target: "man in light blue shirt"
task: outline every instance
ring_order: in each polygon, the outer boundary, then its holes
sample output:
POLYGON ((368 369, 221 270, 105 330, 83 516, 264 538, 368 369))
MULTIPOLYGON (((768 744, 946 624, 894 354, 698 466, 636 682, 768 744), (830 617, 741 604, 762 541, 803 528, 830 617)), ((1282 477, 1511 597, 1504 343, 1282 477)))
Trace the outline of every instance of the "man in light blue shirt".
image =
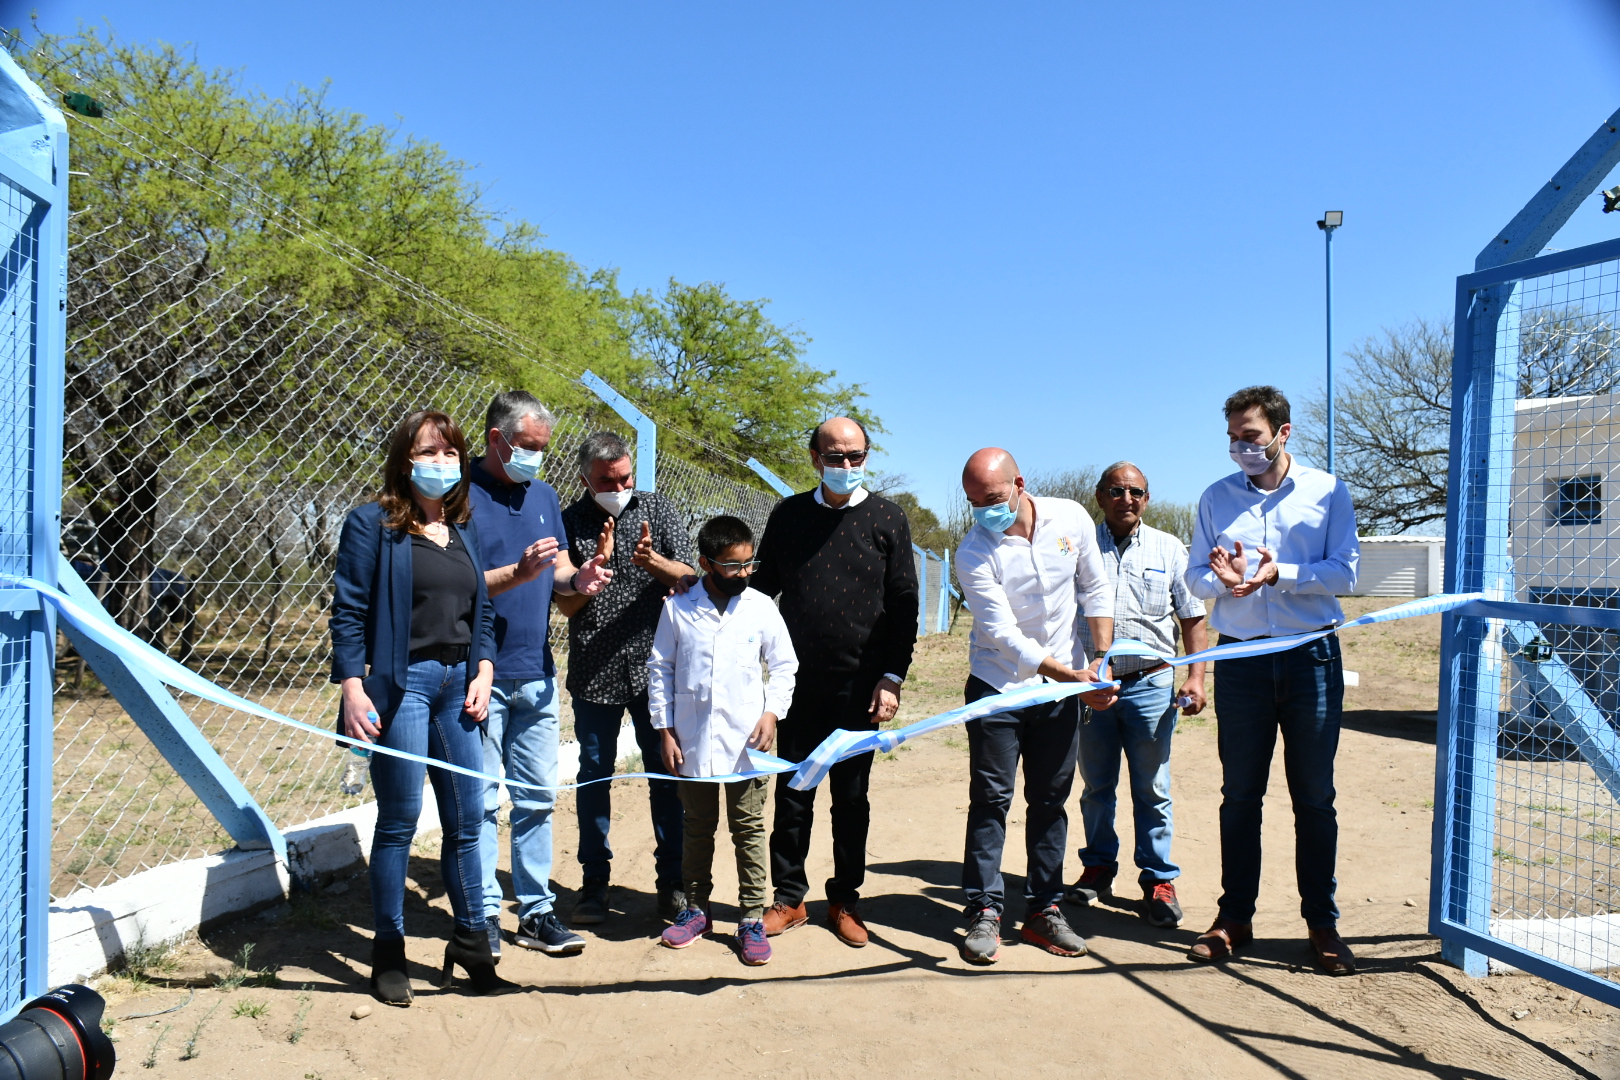
MULTIPOLYGON (((1297 883, 1311 944, 1319 965, 1331 975, 1352 974, 1355 960, 1335 929, 1339 913, 1334 900, 1337 829, 1333 772, 1342 712, 1343 666, 1336 634, 1282 652, 1215 662, 1214 678, 1223 779, 1220 815, 1223 890, 1217 919, 1188 954, 1196 961, 1224 960, 1250 939, 1260 881, 1262 803, 1278 731, 1282 733, 1287 779, 1295 817, 1297 883)), ((1209 621, 1223 643, 1315 631, 1344 621, 1337 598, 1354 590, 1359 559, 1354 510, 1346 485, 1331 475, 1301 464, 1285 451, 1291 430, 1289 401, 1275 387, 1255 386, 1236 392, 1224 404, 1231 455, 1242 470, 1211 485, 1200 500, 1185 580, 1196 597, 1215 602, 1209 621)))

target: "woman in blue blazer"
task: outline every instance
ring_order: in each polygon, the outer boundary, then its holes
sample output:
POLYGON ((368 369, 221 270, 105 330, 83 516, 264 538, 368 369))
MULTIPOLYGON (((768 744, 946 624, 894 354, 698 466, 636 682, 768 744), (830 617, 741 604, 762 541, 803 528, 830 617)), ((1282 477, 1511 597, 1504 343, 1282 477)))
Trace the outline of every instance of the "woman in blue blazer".
MULTIPOLYGON (((406 417, 391 435, 379 500, 351 511, 340 536, 330 628, 333 642, 332 681, 342 685, 340 730, 351 737, 476 770, 484 763, 479 726, 486 718, 493 677, 494 623, 462 470, 468 459, 464 435, 449 415, 419 410, 406 417)), ((374 752, 370 770, 378 807, 370 864, 374 925, 371 990, 382 1002, 409 1006, 412 997, 404 951, 403 898, 410 847, 420 813, 425 765, 374 752)), ((479 993, 513 986, 496 976, 482 912, 479 840, 485 781, 434 767, 430 775, 443 829, 442 874, 455 919, 454 935, 446 948, 441 986, 448 986, 455 964, 463 968, 479 993)))

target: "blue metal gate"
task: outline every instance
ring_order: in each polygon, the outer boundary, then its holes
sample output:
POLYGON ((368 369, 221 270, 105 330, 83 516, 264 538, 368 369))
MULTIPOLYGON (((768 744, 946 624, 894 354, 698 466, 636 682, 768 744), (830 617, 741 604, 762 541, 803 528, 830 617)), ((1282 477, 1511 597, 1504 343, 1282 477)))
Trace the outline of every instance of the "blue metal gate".
MULTIPOLYGON (((66 261, 67 140, 63 117, 7 56, 0 54, 0 323, 0 572, 55 582, 60 501, 66 261)), ((53 619, 30 591, 0 588, 0 1017, 9 1017, 26 999, 45 991, 51 814, 53 619)))
POLYGON ((1620 633, 1620 240, 1490 267, 1458 279, 1447 591, 1484 593, 1487 599, 1447 616, 1444 631, 1431 923, 1449 959, 1480 975, 1489 959, 1549 978, 1620 1006, 1620 633))

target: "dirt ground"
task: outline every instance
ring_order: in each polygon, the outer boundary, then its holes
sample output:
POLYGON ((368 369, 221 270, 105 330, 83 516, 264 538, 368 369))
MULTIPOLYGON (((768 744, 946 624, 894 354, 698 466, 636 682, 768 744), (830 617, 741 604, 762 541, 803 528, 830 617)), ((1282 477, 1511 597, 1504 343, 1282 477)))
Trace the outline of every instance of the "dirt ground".
MULTIPOLYGON (((1293 883, 1291 828, 1279 755, 1265 830, 1267 861, 1254 945, 1227 967, 1192 967, 1183 953, 1212 917, 1219 888, 1215 719, 1185 724, 1175 742, 1176 848, 1186 923, 1177 930, 1156 930, 1138 916, 1133 895, 1069 914, 1092 948, 1088 957, 1065 960, 1010 941, 995 967, 972 968, 957 957, 967 755, 961 732, 940 732, 881 757, 874 769, 870 870, 862 906, 874 938, 865 950, 845 948, 821 924, 826 905, 812 892, 812 924, 774 940, 776 957, 764 968, 743 967, 730 946, 735 909, 717 902, 719 934, 679 953, 658 947, 645 790, 635 783, 615 788, 615 912, 578 957, 554 959, 508 947, 500 972, 527 989, 489 1000, 432 988, 450 922, 432 838, 420 839, 406 900, 415 1005, 403 1010, 374 1003, 365 990, 370 931, 364 875, 148 960, 144 979, 105 979, 113 1018, 184 1005, 172 1014, 115 1023, 121 1073, 159 1077, 348 1078, 947 1075, 951 1076, 1400 1077, 1620 1077, 1620 1012, 1527 975, 1473 980, 1440 963, 1438 943, 1426 933, 1438 619, 1345 634, 1347 665, 1362 676, 1349 698, 1339 761, 1341 930, 1361 959, 1361 975, 1331 980, 1311 968, 1293 883), (254 946, 232 980, 232 958, 254 946)), ((957 704, 966 664, 961 633, 923 640, 902 722, 957 704)), ((555 876, 566 912, 580 883, 572 803, 558 811, 555 876)), ((1015 805, 1005 864, 1014 896, 1023 870, 1021 813, 1015 805)), ((823 880, 831 867, 823 812, 810 879, 823 880)), ((717 859, 717 901, 735 897, 735 875, 717 859)), ((1071 804, 1071 852, 1079 844, 1077 811, 1071 804)))

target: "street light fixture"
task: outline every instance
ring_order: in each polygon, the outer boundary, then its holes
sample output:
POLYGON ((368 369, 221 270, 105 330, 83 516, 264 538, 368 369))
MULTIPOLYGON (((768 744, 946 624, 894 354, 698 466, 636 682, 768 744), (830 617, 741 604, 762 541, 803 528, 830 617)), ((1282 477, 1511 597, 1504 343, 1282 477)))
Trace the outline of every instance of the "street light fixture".
POLYGON ((1327 425, 1326 440, 1326 470, 1331 474, 1334 470, 1334 396, 1333 373, 1332 293, 1332 255, 1331 242, 1334 231, 1343 225, 1343 211, 1325 211, 1322 219, 1317 222, 1318 228, 1324 232, 1326 259, 1326 418, 1327 425))

